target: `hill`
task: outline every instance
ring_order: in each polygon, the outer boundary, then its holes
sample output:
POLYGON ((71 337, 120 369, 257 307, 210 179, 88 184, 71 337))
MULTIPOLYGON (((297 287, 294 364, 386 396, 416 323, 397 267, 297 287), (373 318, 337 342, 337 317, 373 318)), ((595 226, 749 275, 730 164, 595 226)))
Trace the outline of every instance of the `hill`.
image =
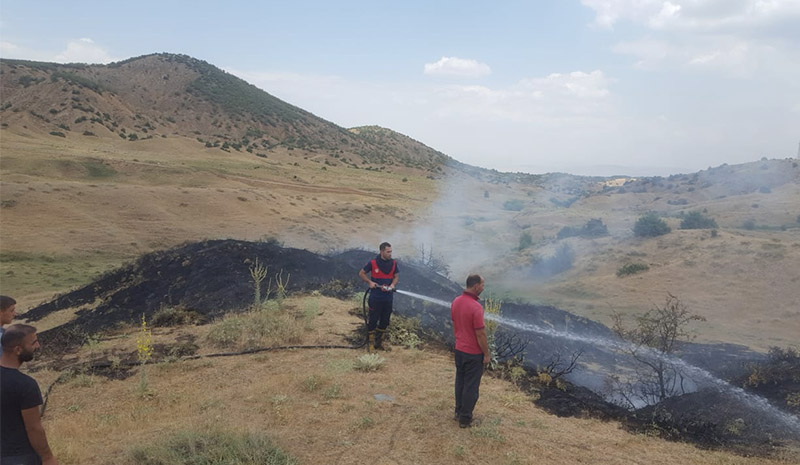
POLYGON ((358 129, 349 131, 279 99, 256 87, 204 61, 183 55, 162 53, 138 57, 107 65, 58 64, 17 60, 1 60, 0 67, 2 73, 4 123, 10 124, 30 123, 43 131, 61 134, 65 137, 95 137, 113 134, 131 141, 176 135, 195 139, 203 146, 258 154, 278 147, 307 150, 330 163, 384 167, 399 164, 437 172, 449 161, 448 157, 404 136, 385 130, 379 131, 358 129))
POLYGON ((793 344, 800 329, 800 266, 799 210, 800 172, 797 159, 770 159, 661 178, 584 177, 561 174, 504 173, 465 165, 394 131, 374 126, 344 129, 280 100, 200 60, 180 55, 154 54, 105 66, 73 65, 0 60, 3 103, 0 107, 0 196, 1 200, 0 283, 5 291, 21 298, 23 310, 151 251, 165 249, 189 241, 224 238, 275 241, 321 253, 353 247, 371 248, 388 238, 402 260, 419 259, 440 264, 455 277, 478 269, 487 276, 492 294, 557 307, 607 324, 612 311, 637 314, 662 301, 668 292, 678 296, 708 321, 696 329, 700 341, 735 343, 766 351, 770 346, 793 344), (639 216, 655 211, 673 230, 657 238, 635 237, 632 229, 639 216), (685 215, 699 213, 716 221, 717 229, 680 229, 685 215), (586 236, 584 229, 594 219, 608 234, 586 236), (617 274, 628 265, 644 272, 617 274))

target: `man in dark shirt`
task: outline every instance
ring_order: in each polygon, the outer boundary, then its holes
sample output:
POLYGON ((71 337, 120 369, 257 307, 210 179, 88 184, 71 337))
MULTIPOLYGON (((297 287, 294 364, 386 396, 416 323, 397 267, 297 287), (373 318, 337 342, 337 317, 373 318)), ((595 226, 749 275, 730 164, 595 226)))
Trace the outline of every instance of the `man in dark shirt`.
POLYGON ((21 364, 33 359, 34 352, 40 348, 35 327, 22 324, 14 324, 5 329, 1 339, 2 351, 0 358, 0 462, 4 465, 59 465, 50 449, 41 421, 39 408, 42 403, 42 396, 37 382, 29 376, 18 371, 21 364))
POLYGON ((368 348, 371 353, 374 349, 391 350, 387 345, 383 345, 392 312, 393 298, 393 292, 397 283, 399 270, 396 261, 392 259, 392 247, 387 241, 379 245, 380 252, 376 258, 367 263, 359 272, 360 278, 368 284, 370 288, 369 301, 369 316, 368 320, 369 342, 368 348), (367 273, 371 274, 368 278, 367 273))

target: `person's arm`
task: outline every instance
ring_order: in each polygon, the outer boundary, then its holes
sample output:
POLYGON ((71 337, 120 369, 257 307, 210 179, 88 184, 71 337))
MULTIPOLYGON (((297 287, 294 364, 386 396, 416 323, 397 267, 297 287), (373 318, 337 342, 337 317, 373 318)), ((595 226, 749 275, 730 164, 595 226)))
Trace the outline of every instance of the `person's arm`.
POLYGON ((370 289, 372 289, 378 286, 377 284, 368 277, 366 271, 362 268, 359 272, 359 277, 369 285, 370 289))
POLYGON ((39 406, 30 408, 21 410, 21 412, 27 435, 32 447, 40 457, 42 461, 42 465, 59 465, 48 444, 44 428, 41 422, 39 406))
POLYGON ((484 328, 476 329, 475 332, 478 344, 482 351, 484 355, 483 364, 487 365, 491 362, 490 353, 485 327, 484 328))
POLYGON ((395 274, 391 284, 391 288, 394 289, 396 288, 396 283, 397 285, 399 275, 396 272, 395 274))

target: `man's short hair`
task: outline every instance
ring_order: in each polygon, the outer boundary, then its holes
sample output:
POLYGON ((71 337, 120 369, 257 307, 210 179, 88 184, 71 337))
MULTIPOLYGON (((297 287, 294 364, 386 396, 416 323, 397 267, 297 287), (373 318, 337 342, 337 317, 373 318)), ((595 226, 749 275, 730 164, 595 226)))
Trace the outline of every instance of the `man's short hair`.
POLYGON ((10 350, 22 344, 24 340, 27 336, 36 332, 36 328, 33 326, 25 324, 14 324, 7 327, 3 332, 1 342, 3 351, 10 350))
POLYGON ((1 295, 0 296, 0 310, 4 311, 13 305, 17 304, 16 300, 9 296, 1 295))
POLYGON ((391 244, 387 242, 382 242, 379 247, 380 251, 384 251, 387 247, 391 247, 391 244))
POLYGON ((466 288, 471 288, 481 282, 483 278, 478 274, 472 274, 467 277, 466 284, 466 288))

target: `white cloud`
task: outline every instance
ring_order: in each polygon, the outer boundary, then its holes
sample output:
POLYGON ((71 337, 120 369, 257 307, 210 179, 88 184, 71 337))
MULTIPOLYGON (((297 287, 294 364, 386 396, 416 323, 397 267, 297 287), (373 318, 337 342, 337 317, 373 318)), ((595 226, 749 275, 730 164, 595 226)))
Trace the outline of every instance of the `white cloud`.
POLYGON ((435 63, 428 63, 424 65, 424 73, 427 75, 442 75, 464 77, 478 77, 491 74, 491 68, 486 64, 470 59, 465 59, 454 57, 443 57, 435 63))
POLYGON ((98 45, 90 38, 82 38, 77 40, 73 40, 68 43, 66 49, 55 56, 52 61, 64 63, 87 63, 94 64, 96 63, 105 64, 119 60, 113 57, 102 47, 98 45))
POLYGON ((71 63, 104 64, 121 60, 112 56, 102 47, 89 38, 84 38, 68 42, 65 50, 57 53, 50 51, 36 50, 27 48, 14 43, 4 41, 0 42, 0 55, 4 58, 63 63, 71 63))
POLYGON ((767 28, 771 25, 791 18, 800 19, 800 3, 796 0, 675 0, 671 1, 655 0, 581 0, 581 3, 595 11, 595 23, 600 26, 610 28, 621 20, 626 20, 656 29, 667 30, 683 30, 699 32, 706 32, 748 28, 767 28))
POLYGON ((541 95, 545 94, 560 93, 582 98, 600 98, 608 96, 610 92, 608 86, 613 81, 606 77, 603 72, 598 70, 588 73, 577 71, 566 74, 555 73, 551 74, 544 78, 526 79, 520 82, 521 86, 533 89, 541 95))

